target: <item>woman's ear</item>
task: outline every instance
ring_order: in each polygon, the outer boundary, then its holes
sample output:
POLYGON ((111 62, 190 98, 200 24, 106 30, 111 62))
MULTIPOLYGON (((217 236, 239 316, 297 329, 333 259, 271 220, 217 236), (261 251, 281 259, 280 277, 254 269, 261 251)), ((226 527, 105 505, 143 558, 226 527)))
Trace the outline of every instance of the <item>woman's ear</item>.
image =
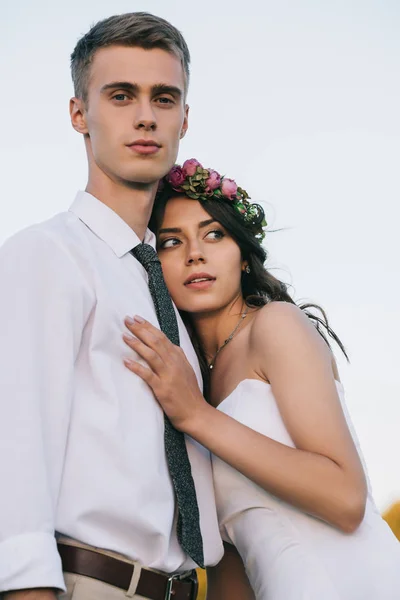
POLYGON ((247 261, 245 260, 246 261, 242 261, 242 272, 250 275, 251 269, 247 261))

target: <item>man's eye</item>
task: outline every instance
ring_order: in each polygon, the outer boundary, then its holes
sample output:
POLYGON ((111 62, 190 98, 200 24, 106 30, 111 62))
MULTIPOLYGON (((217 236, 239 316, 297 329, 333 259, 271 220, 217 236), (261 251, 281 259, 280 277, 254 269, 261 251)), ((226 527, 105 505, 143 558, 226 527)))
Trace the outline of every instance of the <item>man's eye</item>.
POLYGON ((173 104, 174 102, 171 98, 167 97, 159 97, 158 99, 157 97, 157 102, 161 103, 162 104, 173 104))
POLYGON ((112 98, 118 101, 124 101, 129 98, 128 97, 126 94, 120 93, 119 94, 115 94, 112 98))
POLYGON ((214 230, 213 230, 207 233, 206 237, 209 238, 217 240, 217 239, 221 239, 226 236, 225 235, 223 231, 218 229, 214 230))
POLYGON ((160 242, 159 248, 162 249, 170 248, 180 244, 180 242, 178 239, 174 238, 169 238, 171 239, 164 240, 160 242))

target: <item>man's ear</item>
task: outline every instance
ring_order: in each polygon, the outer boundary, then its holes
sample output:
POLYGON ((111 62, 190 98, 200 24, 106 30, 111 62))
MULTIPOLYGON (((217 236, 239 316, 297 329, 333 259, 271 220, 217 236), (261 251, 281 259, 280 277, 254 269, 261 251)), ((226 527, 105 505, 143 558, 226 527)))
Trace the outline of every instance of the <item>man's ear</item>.
POLYGON ((84 134, 88 134, 88 130, 86 120, 86 114, 83 100, 75 97, 70 99, 69 109, 70 111, 71 123, 74 129, 79 133, 84 134))
POLYGON ((185 135, 187 131, 188 127, 188 121, 189 109, 189 105, 186 104, 185 107, 185 114, 181 130, 180 136, 181 140, 185 135))

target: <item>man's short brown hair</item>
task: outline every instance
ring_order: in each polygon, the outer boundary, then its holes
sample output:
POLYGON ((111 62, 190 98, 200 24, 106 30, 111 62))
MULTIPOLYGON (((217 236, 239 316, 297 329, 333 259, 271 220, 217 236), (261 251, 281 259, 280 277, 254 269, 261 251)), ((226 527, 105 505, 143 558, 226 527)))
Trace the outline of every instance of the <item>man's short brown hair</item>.
POLYGON ((190 53, 182 34, 166 20, 146 12, 135 12, 112 16, 96 23, 78 42, 71 56, 71 69, 75 96, 87 102, 88 87, 91 63, 96 51, 101 48, 114 45, 119 45, 131 47, 140 47, 147 50, 159 48, 174 54, 181 60, 185 76, 185 89, 187 90, 189 79, 190 53))

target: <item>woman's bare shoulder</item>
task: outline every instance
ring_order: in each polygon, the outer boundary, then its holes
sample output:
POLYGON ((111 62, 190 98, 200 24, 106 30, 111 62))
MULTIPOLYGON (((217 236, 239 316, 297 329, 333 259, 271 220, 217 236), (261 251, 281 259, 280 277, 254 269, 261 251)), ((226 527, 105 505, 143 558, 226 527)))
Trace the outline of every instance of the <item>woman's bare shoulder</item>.
POLYGON ((296 305, 288 302, 280 301, 273 301, 260 308, 255 314, 252 324, 251 333, 252 341, 264 343, 273 339, 279 334, 279 337, 290 335, 291 333, 298 334, 316 333, 314 327, 305 313, 296 305))
POLYGON ((249 354, 256 365, 256 370, 269 381, 272 368, 275 372, 277 367, 281 370, 291 362, 305 360, 314 361, 318 358, 330 363, 332 359, 331 351, 307 315, 296 305, 286 302, 271 302, 260 309, 254 317, 249 338, 249 354))

